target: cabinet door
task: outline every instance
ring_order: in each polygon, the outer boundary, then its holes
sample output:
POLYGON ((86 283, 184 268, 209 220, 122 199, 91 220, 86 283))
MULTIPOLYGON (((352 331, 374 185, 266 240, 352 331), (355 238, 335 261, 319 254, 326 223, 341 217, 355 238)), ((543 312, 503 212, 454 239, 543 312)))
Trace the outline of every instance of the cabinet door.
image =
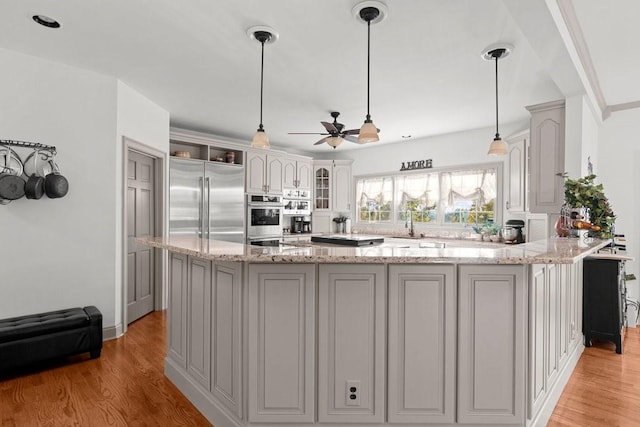
POLYGON ((267 191, 270 194, 283 194, 283 165, 284 167, 283 160, 280 156, 267 156, 267 173, 266 177, 267 191))
POLYGON ((283 158, 282 163, 283 188, 292 189, 297 187, 297 165, 294 159, 287 158, 283 158))
POLYGON ((189 257, 188 301, 187 356, 188 354, 187 372, 197 381, 207 389, 210 389, 210 339, 211 335, 210 324, 211 300, 211 261, 189 257))
POLYGON ((333 183, 332 187, 333 189, 333 205, 332 210, 338 212, 350 212, 351 190, 351 165, 335 165, 333 168, 333 177, 332 175, 333 183))
POLYGON ((246 193, 262 193, 266 192, 266 183, 265 179, 267 171, 267 159, 266 155, 261 153, 247 152, 246 171, 246 193))
POLYGON ((297 161, 297 188, 305 190, 311 190, 311 179, 312 171, 311 162, 297 161))
POLYGON ((546 370, 546 385, 548 390, 552 387, 558 375, 559 369, 559 343, 560 339, 559 328, 560 324, 559 313, 559 299, 560 295, 559 278, 559 267, 555 264, 550 264, 546 266, 547 272, 547 295, 546 297, 548 305, 546 326, 547 328, 547 345, 545 358, 546 370))
POLYGON ((527 358, 525 352, 526 324, 526 295, 525 266, 471 265, 459 266, 458 343, 458 389, 457 422, 462 423, 495 424, 512 424, 525 425, 525 373, 527 358))
POLYGON ((187 321, 186 317, 187 313, 187 292, 188 268, 186 255, 171 252, 169 267, 170 283, 168 307, 168 356, 184 369, 186 369, 187 361, 187 321))
POLYGON ((385 267, 381 265, 343 265, 321 264, 319 268, 318 343, 318 422, 343 423, 384 422, 385 388, 385 267))
POLYGON ((314 378, 315 334, 315 265, 307 264, 274 265, 251 264, 249 268, 249 343, 249 394, 249 421, 282 423, 293 422, 314 422, 315 386, 314 378))
POLYGON ((455 389, 456 291, 454 267, 433 265, 393 265, 389 267, 388 380, 388 421, 396 423, 453 423, 455 415, 455 389))
POLYGON ((211 321, 212 340, 211 347, 211 393, 239 417, 242 417, 241 344, 241 305, 242 263, 230 262, 218 262, 213 264, 212 272, 211 321))
POLYGON ((526 188, 526 139, 524 138, 518 141, 509 143, 509 151, 507 160, 509 173, 508 184, 508 189, 506 207, 509 212, 525 212, 526 188))
POLYGON ((560 175, 564 172, 565 120, 565 112, 564 101, 526 107, 531 112, 530 143, 530 176, 529 211, 535 213, 555 213, 559 212, 564 202, 564 178, 560 175))
POLYGON ((329 166, 323 166, 316 166, 314 169, 314 210, 331 210, 331 175, 329 166))
POLYGON ((545 358, 546 339, 547 333, 546 329, 547 291, 546 269, 545 265, 532 265, 530 272, 531 275, 529 291, 529 351, 530 357, 528 370, 529 382, 528 418, 532 419, 539 411, 546 395, 546 381, 545 358))

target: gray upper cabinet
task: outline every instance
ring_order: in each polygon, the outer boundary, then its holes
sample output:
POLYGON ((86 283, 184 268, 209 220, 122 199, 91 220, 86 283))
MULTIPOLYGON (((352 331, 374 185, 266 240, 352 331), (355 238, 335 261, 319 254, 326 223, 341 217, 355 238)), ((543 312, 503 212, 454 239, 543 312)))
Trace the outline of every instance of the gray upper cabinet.
POLYGON ((248 356, 249 362, 248 385, 249 422, 294 423, 314 422, 315 394, 315 266, 311 264, 292 264, 283 269, 281 265, 250 264, 249 272, 248 307, 248 356))
POLYGON ((385 393, 385 355, 386 347, 385 292, 385 265, 345 265, 321 264, 319 268, 318 332, 318 421, 324 423, 384 423, 385 393))
POLYGON ((314 186, 314 210, 325 210, 340 213, 348 213, 351 209, 352 177, 351 170, 352 160, 319 160, 314 162, 313 166, 314 186))
POLYGON ((563 100, 526 107, 531 114, 530 129, 530 162, 529 211, 533 213, 559 213, 564 201, 564 180, 563 176, 565 161, 565 102, 563 100))
POLYGON ((507 212, 525 212, 527 208, 526 204, 527 194, 527 173, 528 139, 529 133, 527 133, 511 138, 507 141, 509 145, 508 157, 507 161, 508 167, 508 184, 506 206, 507 212))
POLYGON ((527 364, 526 348, 527 300, 525 281, 525 266, 463 265, 459 267, 458 338, 458 361, 457 422, 477 424, 504 424, 525 425, 525 372, 527 364))
POLYGON ((288 189, 293 189, 295 188, 305 190, 311 190, 311 178, 312 168, 310 160, 303 160, 290 157, 285 157, 283 160, 283 188, 288 189))
POLYGON ((283 156, 249 151, 247 152, 246 173, 246 192, 251 193, 282 194, 283 186, 283 169, 284 165, 283 156))
POLYGON ((388 421, 394 423, 454 423, 455 417, 456 305, 455 267, 451 265, 391 265, 389 269, 388 330, 388 421))

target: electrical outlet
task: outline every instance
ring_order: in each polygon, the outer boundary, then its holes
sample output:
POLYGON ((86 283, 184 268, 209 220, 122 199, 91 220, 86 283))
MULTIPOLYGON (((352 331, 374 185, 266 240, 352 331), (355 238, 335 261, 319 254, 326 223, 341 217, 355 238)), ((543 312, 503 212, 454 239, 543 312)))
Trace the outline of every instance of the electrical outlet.
POLYGON ((360 380, 346 380, 346 388, 345 393, 346 403, 345 401, 346 406, 360 406, 360 395, 361 391, 360 386, 360 380))

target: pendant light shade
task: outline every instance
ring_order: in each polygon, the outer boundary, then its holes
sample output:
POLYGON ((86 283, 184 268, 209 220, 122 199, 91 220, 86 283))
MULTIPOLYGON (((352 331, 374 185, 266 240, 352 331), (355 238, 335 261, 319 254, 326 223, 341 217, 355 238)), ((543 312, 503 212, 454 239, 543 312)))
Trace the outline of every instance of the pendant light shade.
POLYGON ((506 155, 508 152, 508 146, 502 139, 499 133, 499 119, 498 96, 498 59, 507 57, 513 48, 512 45, 497 45, 490 47, 483 52, 483 59, 490 61, 495 61, 495 97, 496 119, 496 131, 495 136, 489 148, 488 153, 490 155, 506 155))
POLYGON ((264 129, 262 121, 263 103, 263 92, 264 70, 264 47, 265 43, 272 43, 278 38, 273 36, 276 34, 267 27, 253 27, 246 31, 250 37, 261 43, 261 62, 260 85, 260 121, 259 126, 252 140, 251 147, 268 149, 270 146, 268 137, 264 129))
POLYGON ((359 132, 358 139, 358 143, 366 143, 379 141, 378 130, 371 119, 370 112, 370 29, 372 21, 375 23, 383 19, 386 14, 386 9, 382 3, 371 1, 366 1, 356 6, 358 9, 358 18, 367 23, 367 111, 366 118, 359 132))

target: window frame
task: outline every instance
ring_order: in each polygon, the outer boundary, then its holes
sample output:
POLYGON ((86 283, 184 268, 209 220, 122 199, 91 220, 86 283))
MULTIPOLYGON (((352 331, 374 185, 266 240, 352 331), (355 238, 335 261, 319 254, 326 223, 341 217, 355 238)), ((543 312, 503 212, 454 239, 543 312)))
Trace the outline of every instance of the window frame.
POLYGON ((440 191, 438 202, 438 215, 436 221, 430 222, 416 222, 413 226, 425 227, 437 229, 463 229, 469 225, 465 223, 444 223, 445 215, 444 208, 440 202, 442 199, 442 177, 444 173, 455 172, 475 171, 485 169, 496 169, 496 190, 494 224, 502 224, 503 217, 504 189, 504 176, 503 172, 504 162, 493 162, 489 163, 484 163, 421 169, 409 171, 366 174, 354 176, 353 183, 354 205, 353 207, 354 211, 355 225, 376 228, 393 227, 404 226, 404 221, 399 219, 399 212, 397 206, 399 202, 396 198, 397 192, 397 177, 425 174, 437 174, 438 178, 438 184, 440 191), (390 221, 378 222, 361 221, 359 213, 359 202, 357 198, 358 181, 365 179, 369 179, 390 178, 392 179, 392 197, 390 221))

